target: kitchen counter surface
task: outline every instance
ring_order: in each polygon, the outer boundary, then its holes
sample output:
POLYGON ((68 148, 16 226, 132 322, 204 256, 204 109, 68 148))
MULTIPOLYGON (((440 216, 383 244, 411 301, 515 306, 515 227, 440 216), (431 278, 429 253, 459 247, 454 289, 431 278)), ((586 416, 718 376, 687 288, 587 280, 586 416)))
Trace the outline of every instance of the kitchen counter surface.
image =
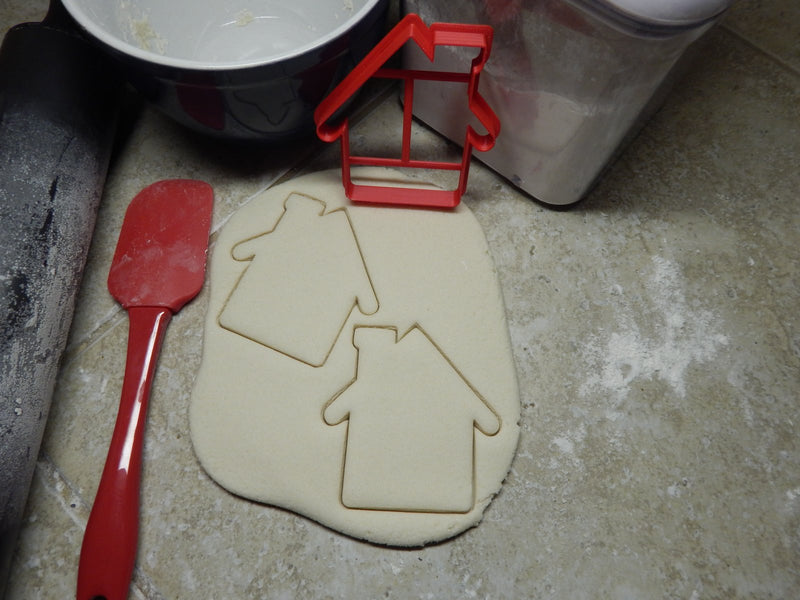
MULTIPOLYGON (((398 550, 356 541, 294 514, 234 497, 208 478, 192 453, 187 414, 193 378, 200 361, 206 290, 174 318, 167 333, 153 389, 145 443, 140 542, 131 599, 322 598, 789 598, 800 589, 800 108, 800 9, 794 0, 738 2, 658 112, 585 200, 566 211, 540 206, 475 161, 465 199, 484 229, 502 286, 521 392, 521 439, 510 474, 478 527, 432 547, 398 550)), ((154 180, 179 177, 204 179, 215 187, 214 232, 256 193, 299 173, 337 166, 339 147, 309 142, 266 151, 235 150, 192 134, 144 106, 112 163, 69 342, 53 403, 6 595, 11 600, 74 598, 79 549, 116 415, 127 337, 127 317, 105 290, 105 281, 125 207, 136 193, 154 180)), ((361 109, 356 136, 380 136, 400 111, 396 96, 380 89, 361 109)), ((1 28, 44 16, 46 2, 1 1, 1 28)), ((445 153, 450 148, 437 135, 417 126, 415 142, 445 153)))

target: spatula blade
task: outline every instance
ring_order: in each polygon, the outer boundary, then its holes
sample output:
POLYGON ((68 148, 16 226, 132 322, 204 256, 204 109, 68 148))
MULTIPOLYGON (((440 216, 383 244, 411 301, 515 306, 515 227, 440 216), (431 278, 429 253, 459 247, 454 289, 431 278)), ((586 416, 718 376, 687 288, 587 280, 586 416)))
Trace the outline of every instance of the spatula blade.
POLYGON ((137 194, 127 209, 108 277, 108 288, 114 298, 126 309, 135 306, 167 307, 176 312, 199 292, 203 285, 213 202, 213 189, 205 182, 186 179, 172 179, 153 183, 137 194))

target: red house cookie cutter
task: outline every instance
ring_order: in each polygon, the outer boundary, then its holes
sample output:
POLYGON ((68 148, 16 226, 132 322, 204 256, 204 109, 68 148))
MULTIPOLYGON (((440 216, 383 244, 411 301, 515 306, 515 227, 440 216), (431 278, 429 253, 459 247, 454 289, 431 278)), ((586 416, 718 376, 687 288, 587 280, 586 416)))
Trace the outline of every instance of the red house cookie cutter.
POLYGON ((314 114, 318 137, 325 141, 341 140, 342 166, 342 179, 346 195, 353 202, 446 208, 456 207, 466 188, 472 149, 486 151, 492 148, 500 128, 499 119, 478 91, 479 76, 490 54, 493 32, 491 26, 444 23, 434 23, 428 28, 417 14, 408 14, 386 36, 342 81, 319 105, 314 114), (467 83, 468 106, 487 133, 480 134, 467 124, 461 162, 415 160, 411 158, 411 132, 414 84, 416 80, 467 83), (348 120, 333 124, 328 121, 371 77, 398 79, 403 81, 404 107, 401 154, 400 158, 386 158, 355 156, 350 153, 348 120), (448 170, 460 172, 457 186, 453 190, 408 188, 353 183, 350 173, 351 165, 448 170), (407 41, 414 41, 433 63, 436 48, 440 46, 470 47, 479 49, 467 73, 388 68, 384 66, 407 41))

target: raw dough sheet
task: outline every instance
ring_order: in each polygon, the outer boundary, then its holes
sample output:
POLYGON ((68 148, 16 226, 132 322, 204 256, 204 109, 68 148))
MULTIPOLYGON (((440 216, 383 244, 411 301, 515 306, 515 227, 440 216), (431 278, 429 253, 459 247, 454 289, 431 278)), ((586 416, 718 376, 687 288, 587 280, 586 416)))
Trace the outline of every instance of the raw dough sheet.
MULTIPOLYGON (((446 211, 354 205, 345 197, 338 170, 303 176, 266 191, 241 208, 221 230, 209 263, 210 294, 201 366, 193 393, 190 415, 192 439, 198 458, 209 475, 229 491, 260 502, 287 508, 348 535, 388 545, 415 546, 448 538, 478 523, 508 472, 518 442, 519 397, 504 308, 495 270, 481 227, 465 205, 446 211)), ((382 169, 359 169, 353 172, 360 180, 409 185, 399 173, 382 169)))

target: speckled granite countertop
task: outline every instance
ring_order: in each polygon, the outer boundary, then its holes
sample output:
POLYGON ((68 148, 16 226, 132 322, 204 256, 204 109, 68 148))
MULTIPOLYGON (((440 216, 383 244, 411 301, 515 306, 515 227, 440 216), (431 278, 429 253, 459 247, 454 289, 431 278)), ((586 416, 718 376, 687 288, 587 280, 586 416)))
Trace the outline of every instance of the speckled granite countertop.
MULTIPOLYGON (((484 228, 500 276, 521 389, 522 435, 510 475, 479 526, 447 542, 423 549, 387 549, 352 540, 288 512, 255 504, 228 494, 206 476, 195 459, 188 434, 187 403, 201 351, 204 293, 175 317, 166 337, 153 393, 146 437, 139 554, 130 597, 150 600, 189 598, 789 598, 800 588, 800 204, 800 9, 794 0, 739 1, 656 116, 584 201, 564 212, 538 205, 476 162, 465 200, 484 228)), ((237 153, 189 133, 145 107, 111 168, 69 345, 60 376, 7 591, 9 600, 74 598, 80 544, 112 430, 124 364, 128 319, 106 292, 105 281, 125 206, 140 189, 159 178, 188 177, 209 181, 216 191, 214 229, 254 194, 296 173, 337 166, 338 148, 309 143, 262 153, 237 153)), ((46 2, 0 2, 1 29, 43 16, 46 2)), ((399 110, 395 97, 386 95, 363 114, 357 134, 381 133, 383 120, 399 110)), ((432 145, 442 143, 435 134, 419 129, 432 145)))

